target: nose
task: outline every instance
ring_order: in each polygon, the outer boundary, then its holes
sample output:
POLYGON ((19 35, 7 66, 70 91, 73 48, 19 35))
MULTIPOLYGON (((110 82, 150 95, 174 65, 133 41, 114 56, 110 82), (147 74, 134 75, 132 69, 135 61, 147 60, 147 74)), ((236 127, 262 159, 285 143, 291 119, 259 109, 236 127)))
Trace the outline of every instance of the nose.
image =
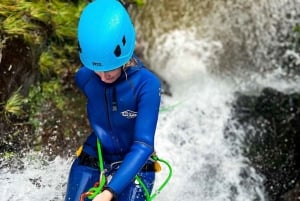
POLYGON ((108 72, 102 72, 102 75, 106 78, 110 78, 111 76, 112 75, 108 72))

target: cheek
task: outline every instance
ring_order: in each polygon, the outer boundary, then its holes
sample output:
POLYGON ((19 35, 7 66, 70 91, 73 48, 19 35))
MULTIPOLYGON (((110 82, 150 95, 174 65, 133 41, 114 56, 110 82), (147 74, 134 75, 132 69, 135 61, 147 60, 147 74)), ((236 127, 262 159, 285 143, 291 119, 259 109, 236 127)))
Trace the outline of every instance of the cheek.
POLYGON ((117 69, 118 70, 107 72, 95 72, 102 80, 104 79, 113 78, 117 79, 121 74, 121 70, 117 69))
POLYGON ((114 77, 119 77, 121 73, 121 71, 117 71, 115 72, 114 72, 110 75, 114 77))
POLYGON ((94 72, 100 77, 101 77, 101 74, 103 73, 98 72, 94 72))

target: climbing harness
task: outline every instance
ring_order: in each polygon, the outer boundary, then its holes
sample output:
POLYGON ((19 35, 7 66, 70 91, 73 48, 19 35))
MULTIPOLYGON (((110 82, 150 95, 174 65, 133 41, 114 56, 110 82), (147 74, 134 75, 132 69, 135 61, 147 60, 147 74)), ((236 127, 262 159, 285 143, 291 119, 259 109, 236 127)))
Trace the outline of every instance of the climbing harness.
MULTIPOLYGON (((166 178, 163 183, 159 186, 157 190, 155 190, 153 194, 150 194, 149 189, 148 191, 147 187, 140 177, 137 174, 135 177, 136 180, 142 188, 146 197, 146 201, 151 201, 159 194, 169 181, 172 176, 172 168, 170 164, 166 161, 157 157, 158 156, 154 153, 151 157, 152 162, 153 160, 154 166, 154 171, 158 173, 161 169, 160 162, 164 164, 168 167, 169 172, 166 178)), ((88 191, 81 194, 80 201, 84 201, 86 197, 91 200, 95 198, 103 189, 107 181, 106 177, 105 176, 105 172, 100 142, 98 138, 97 140, 97 144, 99 163, 100 175, 99 182, 96 182, 93 187, 91 187, 88 191)))

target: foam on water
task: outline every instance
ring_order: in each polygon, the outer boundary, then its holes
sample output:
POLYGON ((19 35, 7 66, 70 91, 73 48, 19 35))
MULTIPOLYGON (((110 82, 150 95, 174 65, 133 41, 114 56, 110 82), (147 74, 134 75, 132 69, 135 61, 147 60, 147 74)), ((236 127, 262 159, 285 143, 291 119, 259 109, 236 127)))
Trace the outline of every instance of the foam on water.
POLYGON ((53 160, 49 161, 39 154, 34 152, 32 153, 28 153, 24 159, 19 159, 12 163, 8 167, 0 169, 0 187, 1 200, 6 201, 36 201, 40 200, 51 201, 57 201, 64 200, 63 197, 69 169, 71 163, 71 159, 63 159, 58 157, 53 160))

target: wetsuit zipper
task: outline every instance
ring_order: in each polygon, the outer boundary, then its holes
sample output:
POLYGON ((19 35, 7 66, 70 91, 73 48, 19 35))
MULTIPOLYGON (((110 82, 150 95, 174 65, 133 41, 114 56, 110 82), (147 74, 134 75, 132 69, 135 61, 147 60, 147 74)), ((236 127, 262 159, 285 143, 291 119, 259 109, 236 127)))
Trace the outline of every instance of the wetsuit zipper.
POLYGON ((117 100, 116 89, 117 88, 113 87, 113 91, 112 94, 113 92, 112 97, 112 111, 117 111, 117 100))
MULTIPOLYGON (((107 118, 110 131, 111 136, 112 136, 114 148, 115 151, 117 151, 117 145, 119 145, 117 137, 113 135, 113 131, 111 123, 110 110, 110 108, 108 92, 109 91, 108 88, 105 88, 105 100, 106 106, 107 118)), ((116 91, 115 87, 113 87, 112 96, 112 111, 117 111, 117 106, 116 91)))
POLYGON ((106 108, 107 116, 109 127, 112 133, 112 127, 110 122, 109 107, 108 101, 109 102, 108 100, 107 89, 106 87, 105 90, 105 98, 106 108))

